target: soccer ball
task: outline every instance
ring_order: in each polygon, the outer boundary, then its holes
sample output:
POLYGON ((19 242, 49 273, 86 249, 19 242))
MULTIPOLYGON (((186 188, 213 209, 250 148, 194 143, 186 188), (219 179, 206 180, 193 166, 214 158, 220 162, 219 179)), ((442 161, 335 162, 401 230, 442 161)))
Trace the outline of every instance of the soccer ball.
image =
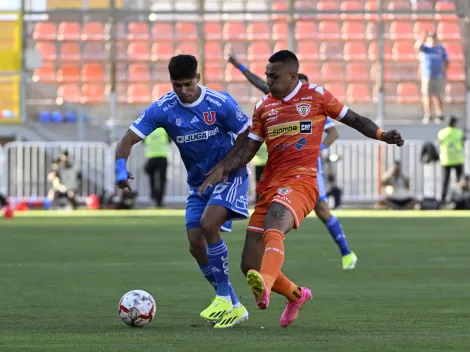
POLYGON ((142 327, 148 325, 154 318, 156 310, 156 306, 154 298, 147 292, 142 290, 133 290, 126 293, 120 300, 118 310, 120 316, 124 323, 131 326, 138 327, 142 327))

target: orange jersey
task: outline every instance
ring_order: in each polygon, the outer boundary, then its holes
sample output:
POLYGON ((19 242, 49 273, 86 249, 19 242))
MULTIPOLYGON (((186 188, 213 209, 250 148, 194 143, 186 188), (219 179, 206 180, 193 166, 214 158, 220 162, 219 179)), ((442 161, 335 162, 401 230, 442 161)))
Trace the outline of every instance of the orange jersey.
POLYGON ((311 176, 314 181, 317 173, 317 161, 320 151, 324 126, 328 116, 339 121, 349 109, 342 104, 328 91, 322 87, 314 84, 303 84, 299 82, 293 92, 283 99, 276 99, 269 94, 256 104, 253 119, 253 126, 249 137, 256 140, 267 142, 268 159, 258 186, 258 192, 263 189, 278 186, 285 180, 299 175, 311 176))

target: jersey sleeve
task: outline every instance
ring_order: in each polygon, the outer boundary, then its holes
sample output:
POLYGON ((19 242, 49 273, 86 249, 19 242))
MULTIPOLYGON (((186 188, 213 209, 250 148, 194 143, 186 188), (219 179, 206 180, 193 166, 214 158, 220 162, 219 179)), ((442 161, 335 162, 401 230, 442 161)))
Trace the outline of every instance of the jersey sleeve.
POLYGON ((325 111, 326 115, 336 120, 341 120, 346 114, 349 109, 349 108, 338 101, 336 97, 333 96, 332 93, 327 90, 323 88, 323 94, 325 111))
POLYGON ((224 126, 226 126, 228 130, 238 135, 244 132, 249 127, 250 123, 249 119, 242 109, 238 104, 231 96, 227 95, 227 99, 224 106, 224 114, 222 122, 224 126))
POLYGON ((136 134, 143 139, 144 139, 156 129, 161 126, 160 122, 163 116, 163 113, 159 107, 154 104, 152 104, 131 124, 130 129, 136 134))
POLYGON ((252 123, 252 128, 248 136, 249 138, 262 142, 266 139, 265 138, 264 127, 258 111, 258 109, 255 109, 253 116, 252 123))

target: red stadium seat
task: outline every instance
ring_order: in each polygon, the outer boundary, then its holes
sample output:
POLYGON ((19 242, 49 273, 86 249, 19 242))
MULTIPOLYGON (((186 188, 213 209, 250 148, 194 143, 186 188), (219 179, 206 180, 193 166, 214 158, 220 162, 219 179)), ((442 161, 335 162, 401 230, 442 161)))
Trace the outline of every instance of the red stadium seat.
MULTIPOLYGON (((281 1, 277 0, 278 1, 272 1, 272 10, 275 11, 287 11, 288 9, 288 4, 286 1, 282 0, 281 1)), ((289 18, 289 16, 285 14, 279 14, 273 13, 272 15, 272 19, 276 21, 287 21, 289 18)))
POLYGON ((204 67, 204 73, 205 81, 210 82, 221 82, 225 80, 224 67, 225 66, 221 63, 207 63, 207 61, 204 67))
POLYGON ((219 91, 225 91, 225 90, 222 85, 221 83, 212 82, 208 82, 208 84, 206 84, 206 86, 214 90, 219 91))
POLYGON ((414 39, 421 39, 425 33, 429 32, 434 32, 436 31, 436 27, 434 23, 435 22, 425 21, 420 21, 422 20, 414 22, 413 31, 414 39))
POLYGON ((357 1, 343 1, 345 2, 341 2, 341 4, 340 8, 342 13, 341 12, 340 18, 343 20, 363 21, 364 19, 364 15, 359 13, 353 14, 347 12, 358 11, 362 11, 363 9, 363 5, 361 2, 357 1))
POLYGON ((287 40, 289 31, 287 22, 276 22, 273 24, 272 35, 272 39, 277 40, 287 40))
MULTIPOLYGON (((339 8, 339 3, 335 1, 325 0, 318 0, 317 6, 317 10, 321 12, 322 11, 334 11, 339 12, 340 6, 339 8)), ((338 15, 337 14, 329 13, 331 14, 324 13, 320 13, 317 15, 317 19, 320 20, 337 19, 338 15)))
POLYGON ((81 93, 79 88, 77 84, 63 84, 65 85, 60 85, 58 88, 57 95, 63 99, 67 101, 74 102, 80 102, 81 97, 81 93))
POLYGON ((465 80, 465 67, 463 63, 460 63, 451 61, 449 65, 449 67, 447 71, 447 77, 448 81, 453 81, 464 82, 465 80))
POLYGON ((409 1, 390 1, 388 5, 388 11, 393 11, 400 12, 402 13, 396 13, 390 14, 388 15, 388 19, 393 20, 397 19, 410 20, 411 18, 411 6, 409 1))
POLYGON ((392 80, 397 81, 403 81, 418 80, 419 66, 419 61, 411 61, 409 62, 400 62, 392 63, 386 66, 390 68, 392 72, 392 80))
POLYGON ((416 54, 414 47, 414 43, 410 41, 406 42, 406 41, 402 42, 396 42, 393 44, 392 51, 392 57, 394 61, 408 61, 415 60, 417 59, 416 54))
POLYGON ((169 73, 168 72, 168 63, 167 61, 163 61, 161 62, 156 62, 151 64, 151 76, 150 80, 156 82, 167 82, 169 73))
POLYGON ((336 82, 338 81, 343 82, 346 80, 350 80, 348 79, 350 78, 345 75, 344 64, 343 62, 324 62, 321 69, 322 79, 323 82, 336 82))
POLYGON ((420 93, 418 87, 415 83, 398 83, 397 88, 396 99, 398 103, 418 103, 420 100, 420 93))
POLYGON ((247 30, 247 39, 250 40, 255 40, 266 41, 271 39, 271 30, 268 26, 268 22, 253 22, 248 25, 247 30))
POLYGON ((243 103, 248 103, 250 95, 249 94, 251 87, 252 86, 248 83, 231 83, 227 84, 227 92, 238 102, 242 104, 243 103))
POLYGON ((248 59, 251 61, 261 61, 266 62, 272 54, 272 51, 269 46, 266 42, 254 42, 248 45, 248 59))
POLYGON ((370 71, 371 71, 370 64, 366 63, 348 63, 346 67, 346 77, 348 81, 356 81, 360 82, 365 81, 369 81, 370 71))
POLYGON ((274 46, 273 52, 275 52, 286 49, 289 49, 289 46, 287 41, 281 40, 282 41, 277 41, 274 46))
POLYGON ((221 44, 218 42, 206 42, 205 45, 205 56, 206 60, 222 60, 225 58, 224 57, 221 44))
POLYGON ((367 49, 364 42, 347 42, 344 47, 344 60, 349 61, 362 61, 367 60, 367 49))
MULTIPOLYGON (((378 59, 378 43, 375 41, 370 43, 368 51, 368 59, 371 61, 377 61, 378 59)), ((383 50, 384 60, 391 60, 392 58, 392 46, 390 42, 385 40, 383 50)))
POLYGON ((33 34, 33 39, 38 40, 56 40, 57 36, 57 31, 56 26, 54 23, 48 22, 39 22, 35 24, 33 34))
POLYGON ((37 50, 41 53, 42 60, 47 61, 55 61, 57 58, 56 50, 56 46, 55 43, 49 42, 40 42, 36 43, 35 48, 37 50))
POLYGON ((364 83, 352 83, 348 85, 346 95, 346 99, 348 102, 357 103, 368 103, 372 101, 372 97, 370 93, 369 85, 364 83))
POLYGON ((196 24, 195 22, 177 22, 176 27, 176 39, 179 40, 195 40, 198 38, 198 34, 196 24))
POLYGON ((157 22, 152 25, 151 32, 152 36, 152 40, 161 41, 172 41, 174 37, 173 28, 172 24, 171 23, 163 22, 157 22))
POLYGON ((204 28, 205 36, 206 40, 213 40, 217 41, 222 39, 222 32, 223 34, 221 23, 219 22, 204 22, 204 28))
POLYGON ((168 60, 174 55, 173 44, 171 43, 167 43, 161 42, 163 43, 157 43, 153 44, 151 51, 151 57, 152 61, 167 60, 168 60))
MULTIPOLYGON (((317 39, 318 37, 317 29, 316 24, 314 21, 310 21, 300 20, 296 22, 295 33, 295 38, 298 40, 302 40, 317 39)), ((284 39, 288 38, 286 36, 284 39)))
POLYGON ((62 22, 59 24, 57 38, 60 41, 64 40, 77 41, 81 39, 81 27, 79 23, 77 22, 62 22))
POLYGON ((364 6, 366 13, 364 17, 366 21, 377 21, 378 19, 378 14, 371 12, 376 12, 378 9, 376 0, 367 0, 364 6))
POLYGON ((103 85, 99 84, 84 84, 82 87, 82 93, 81 102, 85 104, 102 104, 105 102, 104 93, 104 89, 103 85))
POLYGON ((466 91, 465 84, 463 83, 450 83, 448 84, 447 84, 445 92, 446 92, 446 96, 445 98, 446 102, 451 103, 464 103, 466 99, 466 91))
POLYGON ((121 63, 119 61, 116 65, 116 80, 119 82, 123 82, 127 81, 127 66, 125 63, 121 63))
POLYGON ((200 56, 199 55, 198 49, 197 42, 193 41, 191 42, 185 41, 187 42, 179 42, 177 43, 177 47, 175 51, 175 54, 190 54, 196 57, 200 56))
POLYGON ((128 30, 127 39, 131 41, 146 41, 150 39, 150 32, 148 23, 142 22, 129 22, 128 26, 128 30))
POLYGON ((303 61, 300 63, 300 67, 299 72, 304 74, 308 76, 310 82, 315 83, 319 83, 323 80, 322 79, 321 71, 319 63, 315 61, 313 62, 303 61))
POLYGON ((128 47, 127 52, 128 56, 130 60, 147 61, 151 60, 150 59, 150 52, 148 43, 138 42, 131 42, 128 47))
POLYGON ((265 62, 253 62, 250 66, 249 68, 251 72, 264 79, 265 78, 266 64, 265 62))
POLYGON ((372 21, 367 24, 365 32, 365 35, 368 40, 375 40, 377 37, 377 22, 372 21))
POLYGON ((449 58, 452 62, 457 61, 463 61, 465 57, 464 56, 462 44, 458 42, 450 42, 445 44, 445 48, 448 54, 449 58))
POLYGON ((322 42, 320 46, 319 53, 320 59, 323 60, 343 60, 343 50, 341 44, 337 42, 322 42))
POLYGON ((226 22, 224 25, 223 32, 223 36, 224 40, 234 41, 235 40, 245 40, 246 38, 246 30, 245 26, 243 22, 237 22, 226 22))
POLYGON ((412 12, 413 10, 412 18, 415 20, 425 20, 429 21, 434 19, 434 17, 431 13, 433 10, 433 4, 427 1, 420 1, 413 4, 412 5, 412 12), (424 13, 427 12, 427 14, 424 13))
POLYGON ((455 4, 453 2, 449 1, 438 1, 435 6, 435 11, 437 12, 435 16, 436 19, 440 21, 457 21, 456 10, 455 4))
POLYGON ((225 58, 227 56, 232 52, 236 53, 237 57, 241 60, 243 60, 247 59, 247 47, 246 42, 243 42, 240 41, 236 42, 229 42, 225 44, 224 53, 225 58))
POLYGON ((345 85, 342 83, 335 83, 329 84, 331 83, 325 83, 325 88, 332 93, 332 95, 336 97, 340 102, 344 102, 346 98, 346 92, 345 85))
POLYGON ((103 65, 98 63, 87 63, 82 67, 81 74, 82 80, 83 82, 96 83, 104 83, 105 79, 105 74, 103 65))
POLYGON ((88 22, 84 24, 81 36, 82 41, 101 41, 105 40, 106 37, 104 33, 104 27, 103 23, 99 22, 88 22))
POLYGON ((341 30, 341 35, 343 40, 364 40, 366 37, 366 30, 363 23, 362 22, 352 21, 344 21, 341 30))
POLYGON ((240 72, 240 70, 232 65, 227 65, 226 68, 225 75, 225 79, 229 82, 242 82, 246 81, 246 79, 244 75, 240 72))
POLYGON ((148 85, 148 84, 137 83, 135 84, 131 84, 128 86, 127 93, 127 102, 130 104, 138 103, 144 104, 149 103, 152 99, 152 97, 150 89, 148 85))
POLYGON ((299 41, 297 44, 297 54, 300 60, 316 60, 319 58, 319 54, 317 44, 315 41, 299 41))
POLYGON ((413 29, 411 23, 408 21, 404 21, 400 20, 402 21, 393 21, 390 26, 388 37, 389 38, 393 40, 411 40, 414 38, 413 33, 413 29))
MULTIPOLYGON (((392 83, 385 82, 383 86, 384 100, 389 103, 396 103, 397 99, 396 92, 396 84, 392 83)), ((378 101, 378 85, 375 85, 373 89, 373 101, 377 103, 378 101)))
POLYGON ((171 84, 169 83, 161 83, 154 85, 152 91, 152 100, 157 100, 161 98, 163 96, 172 91, 173 91, 173 88, 171 84))
POLYGON ((341 30, 338 22, 336 21, 322 21, 319 23, 318 32, 318 37, 323 40, 340 40, 341 38, 341 30))
POLYGON ((56 81, 56 76, 55 67, 54 63, 44 62, 40 68, 34 70, 33 74, 32 79, 35 82, 52 82, 56 81))
POLYGON ((100 61, 104 61, 106 58, 106 52, 104 48, 104 43, 100 42, 85 42, 84 45, 83 52, 83 56, 84 60, 100 61))
POLYGON ((455 40, 460 41, 461 37, 460 28, 457 22, 440 22, 437 28, 437 34, 440 40, 447 41, 455 40))
POLYGON ((61 83, 76 83, 80 82, 80 70, 78 65, 72 64, 64 64, 58 69, 57 74, 57 81, 61 83))
MULTIPOLYGON (((394 77, 393 72, 391 66, 387 65, 386 64, 383 68, 383 80, 386 81, 390 81, 394 80, 394 77)), ((370 74, 370 81, 375 82, 377 81, 378 77, 379 67, 377 63, 373 63, 371 67, 370 74)))
POLYGON ((80 50, 80 49, 79 45, 75 43, 63 42, 61 46, 60 53, 60 59, 64 61, 77 61, 81 59, 80 50))

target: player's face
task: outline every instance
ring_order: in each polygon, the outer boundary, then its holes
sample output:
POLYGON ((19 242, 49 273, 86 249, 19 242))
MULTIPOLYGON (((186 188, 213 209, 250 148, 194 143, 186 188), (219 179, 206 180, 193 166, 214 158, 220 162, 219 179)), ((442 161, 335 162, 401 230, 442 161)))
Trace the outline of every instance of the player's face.
POLYGON ((195 78, 190 79, 172 80, 171 81, 174 91, 182 103, 189 104, 195 102, 199 98, 200 92, 198 85, 200 78, 200 74, 198 73, 195 78))
POLYGON ((298 80, 297 73, 290 70, 288 65, 284 65, 284 64, 280 62, 274 63, 268 63, 266 67, 266 81, 272 96, 278 99, 281 99, 285 97, 290 93, 297 83, 298 80))

